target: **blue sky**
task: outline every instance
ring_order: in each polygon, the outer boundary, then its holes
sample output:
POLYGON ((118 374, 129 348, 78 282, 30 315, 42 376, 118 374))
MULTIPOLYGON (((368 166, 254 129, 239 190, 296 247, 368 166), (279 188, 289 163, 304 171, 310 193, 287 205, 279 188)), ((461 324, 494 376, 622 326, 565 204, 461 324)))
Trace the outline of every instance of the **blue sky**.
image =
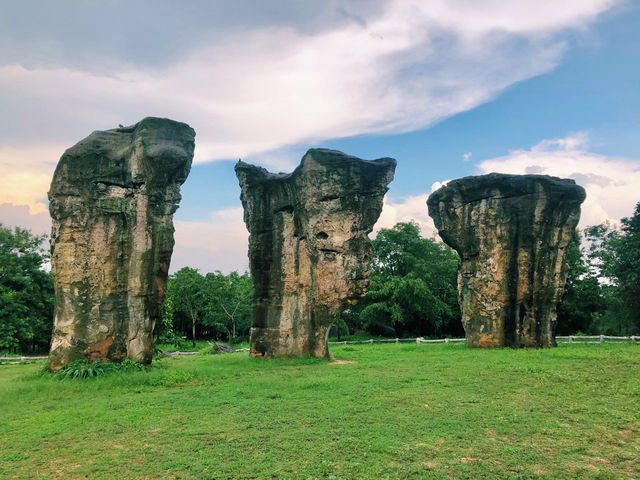
POLYGON ((491 171, 542 173, 574 178, 588 190, 582 226, 629 215, 640 194, 640 2, 605 0, 530 1, 510 2, 497 0, 416 2, 391 0, 342 2, 186 2, 177 7, 169 2, 145 2, 116 25, 94 33, 87 24, 97 14, 116 22, 122 11, 110 4, 106 7, 69 2, 67 16, 64 7, 53 16, 44 11, 45 2, 12 3, 0 29, 0 107, 6 113, 0 121, 0 222, 48 229, 45 197, 52 169, 63 150, 93 130, 133 123, 146 115, 166 116, 190 123, 197 130, 196 161, 184 188, 182 205, 176 216, 176 248, 171 269, 192 264, 204 271, 246 269, 246 237, 233 165, 238 157, 276 171, 291 171, 309 146, 331 147, 368 159, 391 156, 399 162, 378 227, 414 218, 429 236, 434 232, 425 207, 426 196, 444 180, 491 171), (40 7, 41 15, 28 17, 25 9, 40 7))

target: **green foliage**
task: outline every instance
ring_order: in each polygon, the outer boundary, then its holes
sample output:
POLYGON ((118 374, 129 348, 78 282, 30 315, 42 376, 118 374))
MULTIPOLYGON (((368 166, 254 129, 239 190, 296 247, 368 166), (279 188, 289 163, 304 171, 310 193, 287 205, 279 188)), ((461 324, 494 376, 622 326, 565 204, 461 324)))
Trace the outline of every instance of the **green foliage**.
POLYGON ((169 279, 162 319, 162 328, 158 335, 160 341, 179 346, 186 335, 190 338, 195 349, 197 338, 222 339, 236 342, 248 336, 251 323, 252 283, 248 274, 239 274, 235 272, 226 275, 218 271, 204 275, 192 268, 186 267, 173 274, 169 279))
POLYGON ((80 360, 68 363, 59 370, 52 375, 59 379, 84 379, 103 376, 110 373, 139 371, 143 370, 145 366, 128 358, 118 363, 114 362, 92 361, 80 360))
POLYGON ((188 346, 185 335, 177 334, 174 328, 174 318, 175 312, 173 295, 166 295, 162 306, 160 322, 155 328, 156 342, 156 350, 163 351, 163 349, 158 347, 158 345, 169 345, 171 349, 178 350, 188 348, 188 346))
POLYGON ((375 254, 369 288, 365 298, 358 306, 360 320, 364 326, 388 325, 394 328, 399 336, 408 333, 429 336, 459 335, 461 331, 459 310, 457 301, 456 284, 458 261, 458 255, 443 243, 421 237, 418 225, 414 223, 398 223, 393 228, 380 230, 377 236, 372 242, 375 254))
POLYGON ((204 317, 203 324, 215 328, 218 337, 225 336, 231 342, 236 342, 239 335, 247 336, 251 325, 252 300, 253 288, 251 280, 248 274, 239 275, 236 271, 224 276, 220 271, 205 275, 205 296, 208 301, 204 317))
MULTIPOLYGON (((339 342, 343 337, 349 335, 349 328, 347 323, 343 317, 338 317, 334 322, 332 335, 334 332, 339 342)), ((347 318, 349 316, 344 316, 347 318)))
POLYGON ((627 323, 625 330, 630 333, 640 332, 640 202, 638 202, 632 217, 621 219, 621 231, 610 240, 610 247, 613 258, 608 272, 614 279, 618 289, 617 294, 624 306, 627 323))
POLYGON ((98 362, 80 361, 76 361, 67 364, 53 375, 60 379, 82 379, 103 376, 107 370, 104 363, 98 362))
POLYGON ((49 258, 43 247, 47 237, 33 235, 30 231, 22 228, 9 229, 0 224, 0 352, 33 353, 47 350, 50 340, 53 315, 53 287, 50 273, 42 269, 49 258))
POLYGON ((196 342, 196 328, 201 322, 206 303, 204 284, 204 279, 197 269, 188 267, 184 267, 169 278, 167 292, 167 300, 172 302, 174 316, 176 314, 188 319, 191 329, 183 328, 184 333, 190 333, 192 344, 195 348, 196 342))
POLYGON ((410 344, 332 346, 332 354, 344 364, 304 359, 266 361, 239 354, 166 358, 164 368, 101 377, 95 381, 58 381, 48 375, 36 375, 40 365, 0 366, 0 472, 13 479, 49 478, 134 479, 146 478, 289 479, 494 479, 499 478, 602 479, 637 478, 640 420, 636 406, 640 393, 640 346, 631 344, 562 345, 553 349, 510 349, 476 350, 459 345, 420 345, 410 344))
POLYGON ((580 332, 585 333, 600 333, 598 324, 607 308, 607 303, 604 296, 603 288, 600 282, 599 269, 590 267, 587 255, 583 254, 580 235, 577 231, 575 235, 571 240, 566 251, 567 271, 567 279, 564 298, 558 307, 558 312, 556 334, 561 335, 571 335, 580 332))
POLYGON ((622 219, 620 228, 616 228, 607 223, 588 227, 583 231, 584 241, 581 249, 577 238, 572 240, 567 251, 568 267, 568 277, 565 296, 558 310, 558 334, 570 334, 580 332, 596 334, 627 335, 640 333, 640 203, 638 203, 632 217, 622 219))

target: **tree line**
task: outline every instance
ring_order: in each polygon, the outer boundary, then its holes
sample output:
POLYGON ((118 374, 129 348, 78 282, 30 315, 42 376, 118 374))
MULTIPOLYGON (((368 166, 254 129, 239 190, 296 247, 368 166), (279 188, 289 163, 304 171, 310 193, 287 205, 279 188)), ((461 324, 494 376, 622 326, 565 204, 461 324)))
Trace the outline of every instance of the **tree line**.
MULTIPOLYGON (((457 272, 459 260, 456 252, 437 240, 422 237, 417 223, 397 223, 393 228, 380 230, 372 242, 374 253, 368 291, 358 303, 337 317, 333 333, 339 336, 360 333, 389 336, 459 337, 464 335, 457 300, 457 272)), ((600 334, 623 335, 640 334, 640 202, 632 216, 621 220, 618 226, 607 224, 591 226, 575 234, 567 250, 568 277, 564 297, 558 309, 557 334, 600 334)), ((20 228, 9 229, 0 224, 0 352, 31 354, 48 350, 53 320, 53 288, 51 275, 47 268, 49 259, 45 236, 34 235, 28 230, 20 228)), ((179 344, 203 339, 236 342, 248 339, 251 323, 252 283, 248 273, 200 273, 196 268, 184 267, 169 277, 161 318, 154 333, 159 342, 179 344)))

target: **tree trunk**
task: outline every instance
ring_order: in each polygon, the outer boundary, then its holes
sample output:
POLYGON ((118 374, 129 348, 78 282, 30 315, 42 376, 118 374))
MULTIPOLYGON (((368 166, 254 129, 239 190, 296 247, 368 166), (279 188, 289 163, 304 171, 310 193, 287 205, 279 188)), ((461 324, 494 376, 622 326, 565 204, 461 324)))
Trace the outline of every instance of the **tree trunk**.
POLYGON ((195 349, 196 345, 196 322, 195 317, 192 317, 192 345, 195 349))

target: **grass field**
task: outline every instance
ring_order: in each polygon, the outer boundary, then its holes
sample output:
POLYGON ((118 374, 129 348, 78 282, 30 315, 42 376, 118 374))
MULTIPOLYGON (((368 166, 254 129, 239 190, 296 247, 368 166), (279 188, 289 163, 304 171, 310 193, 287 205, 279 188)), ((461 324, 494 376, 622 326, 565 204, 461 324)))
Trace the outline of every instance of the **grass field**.
POLYGON ((134 478, 204 478, 227 479, 270 478, 368 478, 637 478, 640 473, 640 345, 569 345, 547 350, 471 350, 459 345, 390 345, 333 346, 336 361, 250 359, 246 354, 204 355, 166 359, 148 372, 118 373, 90 380, 58 380, 42 374, 42 364, 0 366, 0 478, 100 478, 120 480, 134 478))

